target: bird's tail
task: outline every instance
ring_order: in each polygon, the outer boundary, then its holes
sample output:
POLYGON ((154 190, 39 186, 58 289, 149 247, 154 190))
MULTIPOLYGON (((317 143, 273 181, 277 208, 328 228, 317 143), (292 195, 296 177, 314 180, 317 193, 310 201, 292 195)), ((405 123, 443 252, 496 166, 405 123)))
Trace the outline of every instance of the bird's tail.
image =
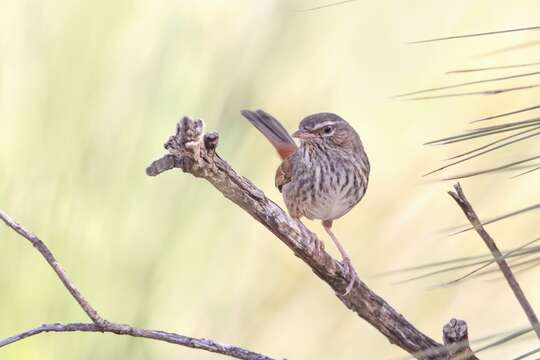
POLYGON ((287 131, 277 119, 262 110, 250 111, 252 110, 242 110, 241 114, 253 124, 275 147, 282 159, 285 159, 297 150, 297 146, 292 138, 287 131))

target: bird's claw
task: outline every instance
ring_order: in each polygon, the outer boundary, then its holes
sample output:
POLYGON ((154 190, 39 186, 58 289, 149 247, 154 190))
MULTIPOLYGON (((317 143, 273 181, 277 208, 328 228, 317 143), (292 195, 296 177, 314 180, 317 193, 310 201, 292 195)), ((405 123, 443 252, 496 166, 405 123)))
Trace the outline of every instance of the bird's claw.
POLYGON ((316 240, 315 243, 315 253, 318 254, 319 254, 325 251, 324 243, 322 241, 318 240, 316 240))
POLYGON ((350 259, 346 258, 342 260, 341 264, 343 265, 346 276, 349 278, 349 282, 345 291, 341 296, 347 296, 351 291, 354 286, 355 282, 358 280, 358 276, 355 269, 354 268, 350 259))

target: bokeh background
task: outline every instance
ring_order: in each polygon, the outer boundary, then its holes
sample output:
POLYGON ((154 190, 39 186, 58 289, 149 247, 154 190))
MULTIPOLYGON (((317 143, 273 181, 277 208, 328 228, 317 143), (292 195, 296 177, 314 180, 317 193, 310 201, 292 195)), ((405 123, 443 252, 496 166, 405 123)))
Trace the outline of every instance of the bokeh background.
MULTIPOLYGON (((383 271, 486 252, 483 244, 472 232, 449 238, 445 229, 465 223, 461 212, 446 193, 452 183, 421 175, 441 165, 442 160, 467 146, 425 147, 424 142, 463 131, 470 120, 528 105, 540 94, 534 90, 491 96, 473 96, 421 102, 392 99, 395 94, 449 83, 479 79, 487 74, 444 75, 445 71, 463 67, 528 62, 538 58, 538 48, 489 53, 538 38, 535 32, 416 45, 407 42, 432 37, 537 25, 538 1, 525 0, 515 4, 490 0, 439 2, 424 0, 375 2, 362 0, 320 10, 300 13, 294 11, 326 3, 318 0, 276 1, 162 1, 0 0, 0 207, 44 239, 84 294, 105 317, 135 325, 221 340, 283 359, 398 359, 406 355, 362 320, 353 315, 295 256, 266 230, 204 182, 174 171, 152 179, 144 174, 145 167, 164 152, 162 144, 174 130, 176 120, 183 115, 204 118, 208 129, 221 132, 220 155, 282 205, 281 197, 272 184, 278 160, 270 146, 238 113, 243 108, 263 108, 278 117, 292 131, 303 116, 320 111, 334 111, 350 121, 361 135, 373 165, 370 187, 363 202, 336 224, 336 232, 347 247, 362 278, 423 331, 440 340, 441 326, 454 316, 468 320, 472 339, 527 326, 526 319, 506 284, 495 276, 435 290, 429 287, 452 278, 449 274, 397 286, 398 279, 374 276, 383 271)), ((23 238, 0 226, 0 337, 5 337, 45 322, 85 321, 84 315, 40 256, 23 238)), ((44 334, 0 349, 1 359, 217 359, 222 356, 157 342, 109 334, 44 334)), ((463 186, 481 216, 488 217, 530 205, 538 196, 538 175, 510 179, 503 173, 463 180, 463 186)), ((531 213, 488 227, 502 249, 514 248, 538 236, 538 214, 531 213)), ((534 140, 464 165, 459 171, 485 167, 534 153, 534 140)), ((504 359, 537 347, 533 336, 485 353, 483 358, 504 359)), ((532 270, 518 276, 533 305, 540 306, 538 271, 532 270)), ((534 84, 533 77, 505 83, 516 86, 534 84)), ((326 239, 318 222, 308 222, 308 226, 326 239)), ((509 69, 498 75, 523 72, 509 69)))

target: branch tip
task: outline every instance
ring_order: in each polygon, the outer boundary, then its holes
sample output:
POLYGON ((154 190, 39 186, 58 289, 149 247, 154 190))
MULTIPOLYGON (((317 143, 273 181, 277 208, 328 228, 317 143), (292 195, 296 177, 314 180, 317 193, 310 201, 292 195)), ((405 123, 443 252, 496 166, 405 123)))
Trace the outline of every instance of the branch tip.
POLYGON ((467 323, 465 321, 453 318, 443 328, 443 339, 444 343, 447 348, 450 355, 450 359, 469 360, 478 360, 469 346, 468 331, 467 323))

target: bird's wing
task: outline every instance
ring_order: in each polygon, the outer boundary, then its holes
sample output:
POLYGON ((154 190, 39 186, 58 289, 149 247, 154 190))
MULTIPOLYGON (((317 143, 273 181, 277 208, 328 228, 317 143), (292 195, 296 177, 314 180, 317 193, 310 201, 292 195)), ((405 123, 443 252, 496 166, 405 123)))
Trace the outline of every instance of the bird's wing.
POLYGON ((281 192, 283 186, 291 181, 293 163, 290 158, 286 158, 277 169, 275 177, 275 185, 279 190, 281 192))

